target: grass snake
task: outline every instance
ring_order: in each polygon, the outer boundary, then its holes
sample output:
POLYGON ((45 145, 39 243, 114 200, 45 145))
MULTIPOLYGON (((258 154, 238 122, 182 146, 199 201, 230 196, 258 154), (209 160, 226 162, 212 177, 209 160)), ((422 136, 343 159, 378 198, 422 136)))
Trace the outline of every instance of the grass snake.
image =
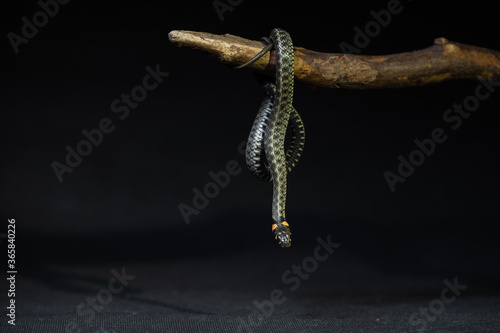
POLYGON ((303 150, 305 139, 305 134, 302 119, 292 105, 293 97, 294 73, 294 58, 293 45, 290 35, 285 31, 277 28, 272 30, 270 37, 261 39, 267 44, 265 48, 251 60, 235 68, 243 68, 256 61, 274 47, 276 56, 276 65, 275 84, 263 77, 257 77, 264 92, 264 97, 253 125, 247 142, 246 153, 246 163, 248 168, 255 176, 261 180, 273 182, 272 216, 274 222, 271 228, 281 247, 289 247, 291 243, 290 225, 286 220, 285 212, 287 184, 287 175, 296 165, 303 150), (287 127, 290 123, 291 137, 289 146, 285 153, 285 140, 287 127))

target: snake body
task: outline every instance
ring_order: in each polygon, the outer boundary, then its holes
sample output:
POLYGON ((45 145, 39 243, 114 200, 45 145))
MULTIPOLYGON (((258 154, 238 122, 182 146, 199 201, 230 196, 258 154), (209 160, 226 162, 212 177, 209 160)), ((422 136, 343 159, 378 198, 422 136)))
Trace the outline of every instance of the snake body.
MULTIPOLYGON (((272 217, 274 221, 272 229, 281 247, 289 247, 291 243, 291 237, 290 226, 286 220, 285 209, 286 205, 287 175, 296 165, 301 155, 304 145, 305 135, 303 123, 298 113, 293 107, 294 60, 293 45, 290 35, 282 29, 273 29, 270 36, 270 41, 275 49, 276 59, 276 76, 275 83, 265 82, 261 85, 265 95, 254 123, 247 142, 246 155, 247 168, 259 179, 273 182, 272 217), (291 123, 291 141, 288 149, 285 153, 285 139, 288 123, 291 123)), ((256 60, 271 48, 267 46, 262 52, 251 60, 246 65, 256 60)))

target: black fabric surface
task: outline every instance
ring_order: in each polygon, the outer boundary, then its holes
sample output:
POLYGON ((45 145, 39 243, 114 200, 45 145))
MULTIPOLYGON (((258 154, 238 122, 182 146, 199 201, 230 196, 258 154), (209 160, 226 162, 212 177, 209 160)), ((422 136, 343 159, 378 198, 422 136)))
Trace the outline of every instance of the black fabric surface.
MULTIPOLYGON (((277 27, 288 30, 296 46, 322 52, 344 53, 345 42, 355 46, 358 33, 396 1, 334 2, 335 10, 326 10, 325 2, 243 1, 222 0, 197 2, 66 2, 16 53, 8 37, 10 32, 21 34, 24 17, 29 21, 42 7, 37 1, 7 2, 0 12, 4 39, 0 81, 1 138, 0 207, 0 333, 67 332, 95 333, 164 332, 416 332, 500 332, 500 301, 499 130, 500 83, 481 84, 489 78, 449 81, 422 87, 374 90, 314 89, 296 81, 294 104, 304 121, 307 139, 301 161, 288 178, 287 217, 292 229, 292 248, 281 249, 273 238, 271 230, 271 185, 257 180, 246 170, 239 146, 246 140, 263 94, 249 70, 238 71, 195 51, 171 45, 167 34, 173 30, 191 30, 222 34, 227 33, 257 40, 277 27), (400 157, 407 158, 439 127, 448 137, 392 191, 383 173, 398 172, 400 157), (66 163, 67 148, 74 149, 102 122, 114 126, 79 164, 59 178, 53 168, 53 162, 66 163), (9 325, 7 234, 8 219, 16 220, 16 325, 9 325), (491 93, 455 128, 444 118, 447 111, 467 102, 478 91, 491 93), (197 194, 230 170, 232 176, 195 213, 182 216, 181 204, 193 208, 197 194), (124 108, 123 96, 138 93, 144 82, 155 86, 137 106, 124 108), (339 244, 329 256, 318 245, 317 237, 339 244), (220 17, 213 4, 231 6, 220 17)), ((500 51, 498 32, 498 3, 485 1, 452 2, 399 1, 402 10, 360 47, 359 54, 382 55, 428 48, 437 37, 500 51)))
POLYGON ((412 315, 441 297, 445 279, 452 282, 458 276, 458 284, 468 287, 441 312, 437 305, 434 320, 425 321, 426 332, 499 332, 500 312, 497 277, 477 272, 417 272, 423 266, 394 262, 391 268, 380 259, 368 260, 345 254, 350 250, 340 245, 331 256, 297 285, 282 278, 283 273, 313 254, 314 248, 294 250, 283 253, 279 251, 253 251, 201 256, 191 256, 164 261, 103 264, 55 264, 35 272, 35 276, 23 275, 20 279, 18 324, 14 330, 9 328, 4 331, 27 332, 62 332, 75 326, 83 332, 330 332, 416 332, 416 328, 423 328, 421 315, 410 321, 412 315), (77 306, 89 297, 96 297, 101 289, 107 288, 113 268, 122 273, 122 267, 130 278, 129 284, 93 317, 88 312, 91 307, 85 307, 86 314, 77 315, 77 306), (268 306, 262 311, 267 317, 255 315, 256 307, 253 302, 266 305, 274 289, 281 289, 283 302, 272 309, 268 306), (414 271, 405 270, 413 265, 414 271))

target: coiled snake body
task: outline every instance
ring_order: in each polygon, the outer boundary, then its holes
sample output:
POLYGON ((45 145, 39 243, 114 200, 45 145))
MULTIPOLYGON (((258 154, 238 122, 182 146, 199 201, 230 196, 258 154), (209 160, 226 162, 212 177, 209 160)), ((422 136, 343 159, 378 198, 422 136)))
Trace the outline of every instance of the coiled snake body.
POLYGON ((305 136, 303 123, 299 115, 292 105, 294 76, 294 57, 292 40, 289 34, 281 29, 273 29, 270 36, 270 41, 266 39, 268 46, 250 61, 238 68, 244 67, 255 61, 274 46, 276 57, 276 75, 275 84, 265 81, 262 85, 265 95, 252 128, 247 142, 246 155, 247 168, 259 179, 273 182, 272 217, 274 221, 272 228, 276 238, 282 247, 289 247, 291 243, 291 236, 290 227, 286 219, 285 213, 287 182, 287 175, 297 163, 303 150, 305 136), (290 144, 286 152, 284 147, 287 127, 290 122, 291 128, 291 137, 290 144))

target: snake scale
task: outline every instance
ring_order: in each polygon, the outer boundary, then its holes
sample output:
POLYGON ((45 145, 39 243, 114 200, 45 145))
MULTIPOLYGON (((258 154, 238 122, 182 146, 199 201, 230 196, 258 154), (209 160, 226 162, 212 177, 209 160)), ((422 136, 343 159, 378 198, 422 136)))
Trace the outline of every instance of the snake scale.
POLYGON ((294 58, 293 45, 290 35, 285 31, 277 28, 272 30, 269 38, 262 39, 268 45, 251 60, 236 68, 242 68, 254 62, 272 48, 275 48, 276 60, 276 68, 275 83, 260 79, 262 88, 264 92, 264 97, 253 125, 247 142, 246 155, 246 163, 249 170, 259 179, 273 182, 272 216, 274 223, 271 228, 281 247, 289 247, 291 243, 291 236, 290 227, 285 215, 287 182, 287 174, 295 167, 302 153, 305 140, 305 134, 302 119, 292 105, 293 97, 294 71, 294 58), (291 138, 289 146, 285 153, 285 139, 288 123, 291 128, 291 138))

